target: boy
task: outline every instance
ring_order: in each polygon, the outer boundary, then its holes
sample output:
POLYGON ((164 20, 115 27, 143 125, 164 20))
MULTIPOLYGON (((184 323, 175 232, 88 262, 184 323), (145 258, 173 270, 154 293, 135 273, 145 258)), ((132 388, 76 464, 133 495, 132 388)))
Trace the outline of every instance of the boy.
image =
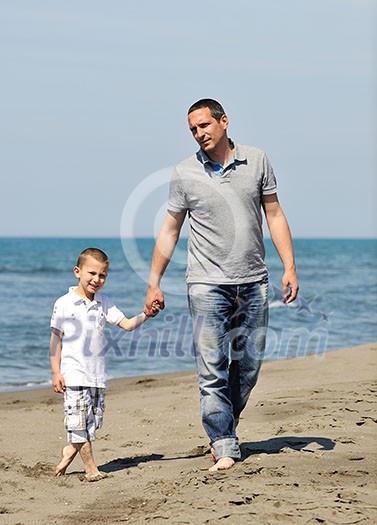
MULTIPOLYGON (((143 312, 129 320, 105 295, 98 293, 105 284, 108 273, 109 263, 107 255, 101 249, 89 248, 82 251, 73 270, 79 286, 70 288, 68 293, 56 301, 51 320, 50 358, 53 376, 52 387, 55 392, 64 394, 65 423, 67 434, 68 445, 63 448, 62 458, 55 471, 56 476, 63 475, 75 457, 79 453, 84 464, 86 481, 98 481, 108 476, 104 473, 99 471, 94 461, 91 442, 95 439, 96 430, 102 427, 106 382, 105 356, 103 350, 105 346, 104 329, 106 322, 112 325, 116 325, 127 331, 132 331, 144 323, 150 317, 143 312)), ((154 312, 159 311, 156 303, 154 312)))

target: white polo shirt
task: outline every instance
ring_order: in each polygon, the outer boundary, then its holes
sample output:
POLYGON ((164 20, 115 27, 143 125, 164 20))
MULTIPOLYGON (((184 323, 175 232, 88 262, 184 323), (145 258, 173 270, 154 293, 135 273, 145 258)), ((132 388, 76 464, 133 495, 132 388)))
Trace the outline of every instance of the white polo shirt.
POLYGON ((75 291, 78 287, 70 287, 68 293, 58 299, 55 303, 50 325, 63 333, 61 361, 61 372, 64 377, 67 386, 86 386, 106 388, 106 373, 105 354, 106 340, 104 334, 106 322, 112 325, 117 325, 125 316, 112 302, 108 297, 99 293, 95 295, 93 301, 80 297, 75 291))

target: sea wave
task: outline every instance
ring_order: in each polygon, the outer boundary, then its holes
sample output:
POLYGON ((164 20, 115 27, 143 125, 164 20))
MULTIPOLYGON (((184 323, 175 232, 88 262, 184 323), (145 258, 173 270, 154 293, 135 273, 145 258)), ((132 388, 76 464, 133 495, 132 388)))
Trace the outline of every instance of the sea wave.
MULTIPOLYGON (((71 273, 71 269, 66 266, 59 267, 45 266, 24 266, 4 265, 0 265, 0 274, 54 274, 71 273)), ((111 265, 111 274, 129 272, 132 270, 128 267, 111 265)))
POLYGON ((32 266, 24 267, 8 265, 0 266, 0 273, 24 274, 28 274, 33 273, 31 274, 46 273, 60 273, 66 269, 61 269, 54 267, 44 266, 38 267, 32 266))
POLYGON ((24 390, 42 388, 46 388, 51 386, 51 381, 27 381, 23 382, 8 382, 0 383, 0 392, 6 392, 20 390, 24 390))

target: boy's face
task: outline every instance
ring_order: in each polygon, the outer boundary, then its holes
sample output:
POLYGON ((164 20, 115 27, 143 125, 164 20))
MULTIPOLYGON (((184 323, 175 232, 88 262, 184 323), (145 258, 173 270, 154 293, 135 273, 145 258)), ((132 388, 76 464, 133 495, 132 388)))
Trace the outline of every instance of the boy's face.
POLYGON ((91 256, 87 256, 81 266, 82 267, 74 266, 74 273, 78 280, 78 287, 76 291, 80 296, 93 300, 94 294, 100 290, 105 284, 108 273, 108 262, 104 263, 98 261, 91 256))

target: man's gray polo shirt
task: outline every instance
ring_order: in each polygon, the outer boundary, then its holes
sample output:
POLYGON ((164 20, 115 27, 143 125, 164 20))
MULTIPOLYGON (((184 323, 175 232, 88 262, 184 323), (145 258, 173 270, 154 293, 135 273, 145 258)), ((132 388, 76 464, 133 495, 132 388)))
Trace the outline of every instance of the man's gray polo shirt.
POLYGON ((216 174, 207 156, 200 150, 176 166, 171 179, 168 210, 175 212, 187 211, 189 216, 190 230, 188 248, 187 283, 199 282, 213 284, 242 284, 261 280, 268 274, 264 261, 264 252, 262 225, 261 196, 276 193, 276 180, 271 166, 265 152, 250 146, 236 145, 233 162, 226 167, 221 175, 216 174))

